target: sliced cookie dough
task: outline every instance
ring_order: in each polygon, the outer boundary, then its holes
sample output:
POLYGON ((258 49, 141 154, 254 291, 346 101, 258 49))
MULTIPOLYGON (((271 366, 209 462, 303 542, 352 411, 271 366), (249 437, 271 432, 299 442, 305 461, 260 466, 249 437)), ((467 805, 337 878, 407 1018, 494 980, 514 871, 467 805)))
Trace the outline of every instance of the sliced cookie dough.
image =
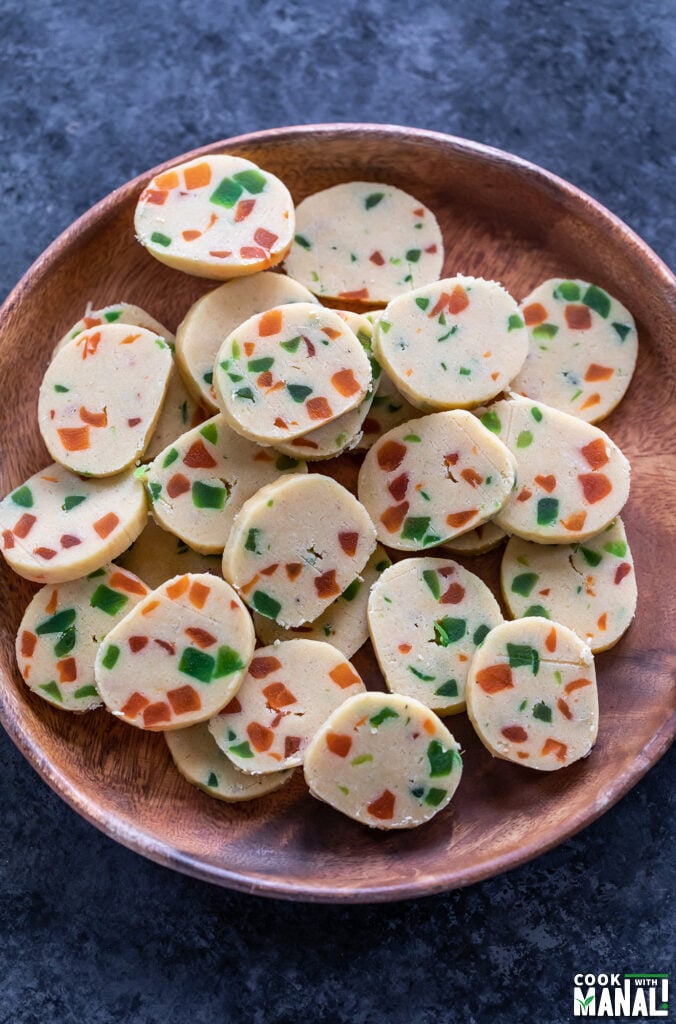
POLYGON ((429 415, 401 425, 388 432, 368 451, 359 474, 358 492, 375 525, 378 539, 388 546, 403 550, 417 550, 442 543, 479 525, 501 509, 510 496, 515 479, 514 460, 506 447, 468 411, 456 410, 429 415))
POLYGON ((196 551, 206 554, 221 552, 225 546, 234 518, 249 497, 284 473, 304 473, 307 468, 303 461, 258 446, 234 433, 220 413, 178 438, 153 461, 144 477, 151 501, 152 513, 159 525, 175 534, 196 551))
POLYGON ((255 776, 238 770, 219 748, 210 732, 208 723, 204 722, 189 727, 166 732, 164 736, 175 766, 186 780, 212 797, 228 802, 240 802, 255 799, 280 788, 288 782, 294 774, 293 769, 255 776))
POLYGON ((112 323, 85 330, 61 349, 47 369, 40 388, 38 404, 38 421, 41 434, 52 457, 73 472, 99 477, 115 474, 132 464, 146 450, 158 421, 173 364, 171 351, 163 338, 142 328, 112 323))
POLYGON ((472 530, 440 545, 449 553, 470 556, 482 554, 499 546, 506 539, 507 534, 491 520, 472 530))
POLYGON ((272 445, 288 441, 332 421, 360 404, 371 386, 371 371, 368 358, 356 336, 336 312, 311 303, 296 303, 274 308, 247 320, 228 336, 219 350, 214 369, 214 384, 219 406, 232 428, 245 437, 264 445, 272 445))
POLYGON ((95 684, 94 664, 99 645, 114 625, 122 619, 148 592, 148 587, 136 576, 110 564, 90 573, 87 577, 62 584, 43 587, 32 599, 23 616, 16 639, 16 654, 19 670, 28 687, 40 697, 65 710, 81 712, 100 706, 102 702, 95 684))
POLYGON ((566 544, 592 536, 607 526, 618 515, 629 496, 630 463, 612 440, 598 428, 558 410, 521 397, 516 397, 495 404, 481 416, 481 422, 496 434, 511 451, 517 463, 517 486, 509 501, 495 516, 495 524, 509 533, 544 544, 566 544))
POLYGON ((523 364, 528 350, 528 337, 516 302, 498 282, 471 277, 459 276, 424 286, 393 299, 379 318, 375 342, 376 357, 401 392, 413 405, 427 412, 455 408, 472 408, 490 400, 504 390, 523 364))
POLYGON ((208 409, 218 411, 218 405, 213 385, 214 364, 221 344, 239 325, 253 316, 274 307, 299 302, 318 302, 308 289, 285 275, 266 271, 251 277, 230 281, 205 294, 192 305, 178 327, 176 337, 176 358, 192 395, 208 409))
POLYGON ((619 517, 602 532, 579 544, 554 546, 537 544, 515 537, 509 540, 502 559, 501 572, 502 591, 510 614, 515 618, 537 615, 547 617, 571 628, 597 653, 614 645, 629 627, 636 611, 637 591, 633 560, 622 521, 619 517))
POLYGON ((243 679, 253 654, 255 639, 252 622, 245 607, 231 587, 224 580, 209 574, 186 574, 174 578, 149 593, 108 635, 97 654, 95 669, 97 687, 108 709, 118 718, 142 729, 157 731, 182 728, 207 720, 231 700, 243 679))
POLYGON ((522 301, 521 310, 529 334, 529 348, 526 362, 511 384, 514 391, 593 423, 605 418, 620 402, 630 383, 637 359, 638 338, 634 319, 623 305, 598 286, 584 281, 555 278, 545 281, 522 301))
POLYGON ((307 745, 327 717, 347 698, 366 691, 362 680, 348 660, 330 644, 304 639, 294 639, 257 649, 245 678, 236 695, 227 707, 210 721, 209 729, 219 747, 239 769, 255 774, 274 772, 302 764, 307 745))
POLYGON ((209 572, 220 577, 222 557, 218 555, 205 555, 194 550, 178 537, 157 525, 150 515, 140 535, 116 561, 119 565, 140 576, 151 588, 155 588, 175 576, 190 573, 202 573, 209 572))
POLYGON ((205 278, 224 279, 264 270, 277 264, 284 258, 292 241, 294 230, 294 207, 288 189, 278 178, 250 161, 239 157, 218 154, 196 158, 153 177, 140 195, 135 212, 134 225, 138 241, 159 261, 184 272, 205 278))
POLYGON ((38 583, 58 583, 77 579, 101 567, 121 554, 140 534, 146 522, 146 501, 144 487, 131 471, 100 480, 77 477, 56 463, 33 475, 0 502, 0 533, 2 537, 2 552, 7 562, 19 575, 38 583))
POLYGON ((368 625, 375 652, 388 689, 392 692, 414 697, 439 714, 456 713, 465 710, 465 686, 469 664, 477 648, 490 630, 503 621, 499 606, 490 590, 480 578, 449 559, 425 557, 404 559, 387 569, 373 587, 368 602, 368 625))
POLYGON ((354 696, 334 711, 315 736, 306 753, 304 769, 306 781, 313 795, 354 820, 378 829, 399 829, 416 827, 429 820, 449 803, 460 781, 462 769, 459 745, 443 723, 423 704, 413 698, 372 692, 354 696))
POLYGON ((296 234, 285 265, 288 272, 320 297, 366 303, 384 304, 395 296, 439 277, 444 257, 442 234, 434 214, 420 201, 403 191, 388 184, 356 181, 334 186, 314 194, 303 200, 296 209, 296 234))
POLYGON ((333 479, 314 473, 306 476, 291 475, 266 486, 246 502, 233 524, 223 555, 223 572, 251 608, 287 628, 314 621, 347 588, 363 569, 376 545, 375 531, 367 512, 357 499, 333 479))
POLYGON ((85 313, 63 336, 56 344, 53 350, 52 358, 71 340, 86 330, 99 326, 112 323, 126 324, 143 328, 161 337, 172 346, 175 340, 173 334, 161 323, 140 307, 126 302, 118 302, 95 310, 89 302, 85 313))
POLYGON ((493 629, 472 659, 467 684, 467 712, 480 740, 494 756, 543 771, 553 771, 571 764, 589 753, 596 739, 598 728, 598 698, 593 657, 589 648, 573 631, 564 626, 541 617, 532 617, 505 623, 493 629))
POLYGON ((312 622, 290 629, 285 629, 269 618, 254 612, 254 624, 257 636, 265 644, 270 644, 277 640, 287 640, 296 637, 329 642, 349 659, 368 639, 367 607, 370 589, 391 562, 384 549, 378 544, 357 578, 352 581, 338 598, 330 604, 322 614, 312 622))

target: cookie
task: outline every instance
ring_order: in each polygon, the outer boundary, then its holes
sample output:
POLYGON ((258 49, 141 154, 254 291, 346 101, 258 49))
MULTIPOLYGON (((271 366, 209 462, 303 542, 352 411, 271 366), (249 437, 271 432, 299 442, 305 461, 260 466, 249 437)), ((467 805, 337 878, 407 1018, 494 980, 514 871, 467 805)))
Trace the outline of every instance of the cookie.
POLYGON ((142 532, 130 547, 117 558, 117 564, 141 577, 151 588, 155 588, 175 576, 190 573, 202 573, 209 572, 220 577, 222 558, 218 555, 205 555, 194 550, 178 537, 157 525, 149 515, 142 532))
POLYGON ((353 694, 366 692, 362 680, 348 660, 330 644, 304 639, 295 639, 257 649, 246 676, 236 695, 227 707, 210 721, 209 729, 219 747, 238 768, 254 774, 274 772, 302 764, 307 744, 332 711, 353 694))
POLYGON ((278 178, 246 159, 221 154, 196 158, 162 173, 151 180, 141 194, 135 211, 134 224, 137 239, 157 260, 183 272, 206 278, 225 279, 264 270, 279 263, 287 253, 294 234, 294 208, 288 189, 278 178))
POLYGON ((415 698, 439 714, 457 713, 465 709, 465 687, 469 663, 476 649, 490 630, 503 621, 499 606, 490 590, 480 578, 449 559, 426 557, 405 559, 388 568, 372 588, 368 602, 368 625, 375 652, 388 689, 392 692, 415 698))
POLYGON ((320 728, 306 751, 304 770, 306 780, 313 795, 354 820, 378 829, 414 828, 429 820, 449 803, 460 781, 462 768, 459 746, 450 732, 428 708, 413 698, 393 694, 367 693, 354 696, 339 707, 320 728))
POLYGON ((481 741, 494 756, 543 771, 553 771, 571 764, 589 753, 596 739, 598 728, 598 698, 593 657, 589 648, 573 631, 562 625, 541 617, 532 617, 504 623, 490 632, 472 659, 466 689, 468 715, 481 741))
POLYGON ((99 326, 112 323, 126 324, 143 328, 160 337, 169 343, 170 347, 174 342, 173 334, 161 323, 140 307, 126 302, 118 302, 95 310, 91 303, 87 303, 85 314, 69 328, 53 348, 52 358, 71 340, 86 330, 99 326))

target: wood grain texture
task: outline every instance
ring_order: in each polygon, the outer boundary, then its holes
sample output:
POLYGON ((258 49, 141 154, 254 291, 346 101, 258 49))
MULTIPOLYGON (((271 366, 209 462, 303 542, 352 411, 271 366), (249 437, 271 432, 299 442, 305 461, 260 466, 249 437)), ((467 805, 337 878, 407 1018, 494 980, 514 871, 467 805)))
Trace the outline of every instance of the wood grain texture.
MULTIPOLYGON (((296 899, 353 902, 398 899, 466 885, 515 866, 563 841, 615 803, 666 750, 674 734, 673 582, 676 545, 676 362, 671 335, 676 309, 676 286, 666 267, 628 228, 588 197, 543 170, 500 152, 438 134, 384 126, 332 125, 275 130, 214 144, 189 155, 223 151, 251 159, 284 179, 296 201, 320 188, 355 179, 389 182, 413 193, 438 214, 447 247, 444 274, 474 274, 499 280, 519 299, 550 275, 588 279, 608 289, 633 312, 639 326, 640 348, 637 372, 624 402, 602 425, 632 460, 632 494, 623 514, 637 569, 639 604, 635 623, 615 648, 597 658, 601 710, 599 740, 589 758, 559 773, 541 774, 492 758, 475 737, 464 714, 446 720, 464 749, 464 779, 451 805, 420 830, 387 834, 371 832, 311 798, 300 775, 285 788, 250 804, 227 806, 191 787, 174 769, 161 735, 143 733, 114 720, 103 710, 80 717, 56 710, 27 691, 14 665, 14 635, 34 586, 14 576, 3 562, 0 573, 0 717, 8 733, 43 778, 82 815, 112 837, 154 860, 210 881, 241 890, 296 899)), ((173 330, 193 301, 214 284, 172 271, 153 260, 133 239, 133 212, 137 196, 156 168, 106 198, 69 228, 33 266, 0 310, 0 376, 5 390, 0 410, 0 493, 4 494, 49 461, 36 426, 37 391, 54 343, 91 301, 96 308, 122 299, 142 306, 173 330)), ((461 562, 485 576, 497 594, 499 551, 461 562)), ((354 660, 371 687, 383 688, 372 652, 367 644, 354 660)), ((345 483, 354 478, 358 460, 349 456, 336 463, 336 475, 345 483)))

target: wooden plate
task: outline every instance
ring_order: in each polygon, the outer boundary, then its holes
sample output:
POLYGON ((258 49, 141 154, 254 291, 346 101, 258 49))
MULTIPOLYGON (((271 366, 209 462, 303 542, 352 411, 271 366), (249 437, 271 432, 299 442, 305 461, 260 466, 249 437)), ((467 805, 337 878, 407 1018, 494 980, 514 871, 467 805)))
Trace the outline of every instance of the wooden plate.
MULTIPOLYGON (((621 797, 666 750, 672 737, 673 626, 668 608, 674 573, 676 504, 674 454, 676 442, 673 336, 675 283, 665 266, 625 225, 584 194, 549 173, 504 153, 437 133, 370 125, 330 125, 276 130, 217 143, 180 159, 221 150, 249 158, 283 178, 297 201, 320 188, 354 178, 390 182, 418 196, 439 215, 447 247, 445 274, 462 272, 500 280, 518 299, 549 276, 580 277, 604 286, 635 314, 640 334, 639 366, 627 397, 604 426, 631 459, 633 470, 632 492, 624 516, 637 567, 640 603, 636 620, 621 643, 597 659, 601 711, 599 740, 589 759, 561 772, 542 774, 492 758, 474 737, 465 715, 447 720, 466 752, 463 781, 452 804, 418 831, 384 834, 372 832, 310 798, 300 775, 289 786, 252 804, 227 806, 190 787, 174 770, 161 735, 144 733, 117 722, 102 710, 83 716, 68 715, 32 696, 15 670, 14 636, 34 588, 2 566, 0 616, 0 716, 9 735, 50 786, 84 817, 115 839, 161 863, 227 887, 296 899, 357 902, 405 898, 465 885, 523 863, 580 830, 621 797)), ((59 237, 35 263, 0 310, 0 454, 0 493, 4 494, 49 461, 36 427, 37 390, 53 344, 92 300, 95 308, 122 299, 140 305, 174 329, 192 302, 213 284, 184 276, 155 262, 134 240, 132 221, 136 198, 153 170, 106 197, 59 237)), ((466 562, 496 583, 499 552, 466 562)), ((373 685, 380 680, 368 644, 355 660, 373 685)))

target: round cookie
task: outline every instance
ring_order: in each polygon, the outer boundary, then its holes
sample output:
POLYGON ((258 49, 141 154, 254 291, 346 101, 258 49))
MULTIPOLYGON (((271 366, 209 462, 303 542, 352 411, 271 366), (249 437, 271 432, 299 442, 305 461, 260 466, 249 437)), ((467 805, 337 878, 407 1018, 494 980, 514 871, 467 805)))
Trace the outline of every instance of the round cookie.
POLYGON ((144 479, 151 499, 153 515, 159 525, 175 534, 196 551, 206 554, 222 552, 234 519, 246 500, 262 487, 287 472, 306 473, 305 463, 260 447, 234 433, 222 415, 216 415, 200 426, 180 436, 148 466, 144 479))
POLYGON ((59 351, 49 366, 41 383, 38 402, 38 421, 41 434, 52 457, 73 472, 99 477, 112 475, 131 465, 147 448, 157 423, 173 365, 171 350, 162 338, 145 329, 123 324, 105 324, 82 332, 59 351))
POLYGON ((288 628, 314 621, 348 586, 361 572, 375 546, 375 531, 366 511, 357 499, 333 479, 314 473, 306 476, 291 475, 266 486, 246 502, 233 524, 223 555, 223 573, 254 610, 288 628))
POLYGON ((545 771, 552 771, 568 765, 588 754, 596 739, 598 728, 598 699, 593 656, 589 648, 573 631, 562 625, 541 617, 532 617, 504 623, 489 633, 471 662, 466 691, 468 715, 481 741, 494 756, 545 771))
POLYGON ((274 308, 247 320, 228 336, 219 350, 214 369, 214 384, 219 406, 232 428, 245 437, 264 445, 272 445, 291 440, 337 418, 360 404, 371 385, 371 372, 368 358, 357 338, 336 312, 309 303, 297 303, 274 308))
POLYGON ((634 318, 621 303, 597 286, 584 281, 555 278, 545 281, 523 300, 520 308, 528 330, 529 348, 525 363, 512 382, 512 390, 593 423, 603 419, 617 406, 628 388, 636 363, 638 347, 638 338, 634 318))
POLYGON ((136 237, 152 256, 171 267, 200 277, 223 279, 256 272, 274 266, 284 258, 292 241, 294 230, 294 207, 289 191, 279 179, 246 159, 219 154, 196 158, 162 173, 151 180, 139 197, 134 218, 136 237))
POLYGON ((134 542, 116 561, 119 565, 136 574, 146 581, 149 587, 156 588, 175 576, 190 573, 202 573, 209 572, 220 577, 222 557, 218 555, 206 555, 195 551, 176 535, 165 530, 156 524, 152 517, 148 516, 142 532, 134 542))
POLYGON ((504 530, 495 525, 491 520, 472 530, 444 543, 441 547, 450 553, 470 556, 482 554, 493 549, 503 542, 507 536, 504 530))
POLYGON ((428 708, 413 698, 372 692, 352 697, 335 711, 316 734, 306 753, 304 768, 305 778, 312 794, 347 816, 372 828, 391 829, 413 828, 429 820, 449 803, 460 781, 462 768, 459 746, 450 732, 428 708))
POLYGON ((303 200, 296 209, 296 235, 285 264, 287 272, 320 297, 368 303, 386 303, 395 296, 439 277, 444 256, 442 235, 434 214, 414 197, 388 184, 355 181, 334 186, 314 194, 303 200))
POLYGON ((254 799, 277 790, 291 779, 295 771, 289 770, 255 776, 241 771, 235 767, 219 748, 209 730, 208 723, 204 722, 185 728, 165 732, 164 737, 177 770, 191 783, 212 797, 228 802, 240 802, 254 799))
POLYGON ((509 448, 517 463, 517 486, 509 501, 494 517, 496 525, 512 534, 544 544, 565 544, 588 538, 606 527, 620 512, 629 495, 630 463, 611 439, 598 428, 560 411, 519 397, 494 404, 480 419, 509 448))
POLYGON ((101 567, 121 554, 142 531, 146 518, 146 500, 143 486, 131 471, 100 480, 77 477, 58 464, 52 464, 29 478, 0 502, 0 533, 2 537, 2 553, 13 570, 23 577, 38 583, 58 583, 77 579, 101 567))
POLYGON ((456 713, 465 710, 465 685, 470 660, 488 632, 504 620, 499 607, 492 593, 480 578, 451 560, 427 557, 405 559, 388 568, 372 588, 368 602, 368 625, 375 652, 388 689, 392 692, 415 698, 439 714, 456 713))
POLYGON ((314 621, 291 629, 285 629, 269 618, 254 612, 254 623, 256 634, 264 644, 271 644, 276 640, 287 640, 296 637, 329 642, 348 659, 368 640, 367 607, 370 589, 379 578, 381 573, 392 563, 382 546, 378 544, 358 577, 353 580, 339 597, 314 621))
POLYGON ((213 385, 214 364, 222 341, 246 320, 273 307, 298 302, 318 302, 312 293, 293 279, 281 274, 265 271, 254 276, 230 281, 205 294, 192 305, 178 327, 176 337, 176 358, 187 383, 193 394, 207 409, 218 411, 218 406, 213 385))
POLYGON ((489 400, 504 390, 523 364, 528 350, 528 337, 516 302, 498 282, 471 277, 459 276, 424 286, 393 299, 379 318, 375 341, 376 356, 399 390, 413 405, 425 411, 459 408, 472 408, 489 400))
POLYGON ((188 574, 171 579, 151 592, 112 629, 98 651, 95 667, 97 688, 108 709, 117 717, 142 729, 160 731, 186 727, 208 719, 230 701, 244 677, 253 653, 255 640, 252 622, 244 606, 227 582, 210 574, 188 574))
POLYGON ((515 482, 514 460, 507 449, 468 411, 456 410, 429 415, 401 425, 388 432, 368 451, 359 474, 358 492, 375 525, 378 539, 388 546, 403 550, 417 550, 442 543, 477 526, 494 515, 507 501, 515 482))
POLYGON ((89 302, 84 314, 63 336, 55 345, 52 354, 52 358, 71 340, 86 330, 98 326, 111 323, 126 324, 143 328, 163 338, 171 346, 175 340, 173 334, 161 323, 140 307, 126 302, 118 302, 95 310, 89 302))
POLYGON ((219 747, 238 768, 253 774, 274 772, 302 764, 306 747, 318 729, 334 709, 354 694, 366 692, 362 680, 348 660, 330 644, 304 639, 294 639, 257 649, 244 681, 230 704, 209 722, 209 729, 219 747))
POLYGON ((540 545, 515 537, 509 540, 502 559, 501 572, 502 591, 510 614, 515 618, 538 615, 560 622, 573 630, 597 653, 614 645, 629 627, 636 611, 637 591, 633 560, 622 521, 619 517, 605 530, 582 543, 571 545, 540 545))

